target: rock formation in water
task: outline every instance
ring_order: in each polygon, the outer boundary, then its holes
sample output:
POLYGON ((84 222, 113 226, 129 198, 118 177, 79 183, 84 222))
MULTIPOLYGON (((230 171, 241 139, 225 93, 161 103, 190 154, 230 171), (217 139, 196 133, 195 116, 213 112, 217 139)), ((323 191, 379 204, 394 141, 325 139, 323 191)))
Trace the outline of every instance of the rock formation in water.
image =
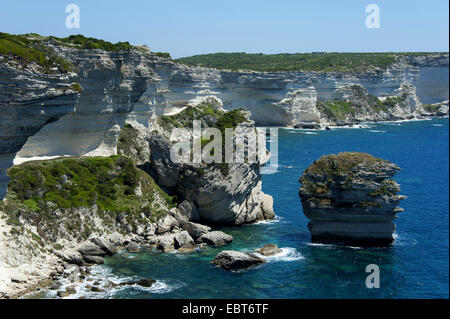
POLYGON ((385 160, 377 158, 365 153, 349 153, 345 152, 337 155, 327 155, 322 157, 306 169, 300 179, 301 186, 299 193, 304 214, 310 221, 308 225, 312 241, 322 243, 331 243, 340 242, 351 245, 384 245, 393 243, 394 222, 397 213, 404 210, 397 206, 401 200, 407 197, 397 194, 400 190, 399 186, 392 178, 399 169, 396 165, 385 160))
POLYGON ((258 257, 257 255, 252 253, 235 251, 230 250, 226 250, 217 254, 211 263, 217 266, 227 270, 237 270, 247 268, 261 264, 267 262, 262 258, 258 257))

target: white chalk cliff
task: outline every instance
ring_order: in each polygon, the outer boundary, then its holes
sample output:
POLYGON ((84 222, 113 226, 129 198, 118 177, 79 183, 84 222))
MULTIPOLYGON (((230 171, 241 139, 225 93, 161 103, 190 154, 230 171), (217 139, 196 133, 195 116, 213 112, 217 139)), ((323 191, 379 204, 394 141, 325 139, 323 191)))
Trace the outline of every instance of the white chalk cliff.
POLYGON ((299 122, 329 124, 329 120, 317 107, 317 101, 343 99, 345 88, 357 84, 363 86, 369 94, 379 97, 396 95, 407 87, 412 96, 408 98, 416 107, 411 108, 411 102, 400 107, 395 113, 404 118, 419 116, 422 110, 421 103, 434 103, 448 100, 448 79, 449 69, 448 54, 403 57, 386 70, 376 69, 359 74, 311 72, 262 72, 244 71, 238 72, 189 66, 137 50, 114 52, 99 50, 84 50, 49 44, 61 56, 76 66, 76 72, 65 74, 44 74, 35 68, 18 69, 8 58, 0 57, 0 115, 0 189, 4 192, 7 183, 6 170, 16 160, 47 156, 111 155, 117 153, 117 141, 121 127, 127 122, 137 122, 148 127, 155 117, 166 113, 175 112, 188 105, 193 105, 211 96, 221 101, 224 109, 245 108, 251 112, 257 126, 281 126, 294 125, 299 122), (79 94, 71 88, 71 83, 79 83, 84 90, 79 94))

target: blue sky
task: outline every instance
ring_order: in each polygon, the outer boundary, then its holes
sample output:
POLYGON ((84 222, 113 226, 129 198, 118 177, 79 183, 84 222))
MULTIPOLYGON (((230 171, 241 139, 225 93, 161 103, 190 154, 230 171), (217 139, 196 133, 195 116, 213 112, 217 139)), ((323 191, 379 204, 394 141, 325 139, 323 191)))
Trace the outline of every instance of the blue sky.
POLYGON ((0 0, 0 31, 16 34, 34 32, 45 35, 65 36, 79 33, 113 42, 128 41, 133 44, 146 44, 154 51, 168 51, 175 57, 214 52, 287 53, 321 51, 344 52, 422 51, 449 51, 449 0, 404 1, 400 0, 269 0, 219 0, 177 0, 130 0, 126 1, 100 0, 42 0, 38 1, 16 0, 0 0), (67 29, 65 25, 65 7, 72 2, 80 7, 80 29, 67 29), (371 3, 377 4, 380 9, 380 29, 368 29, 365 25, 366 16, 365 7, 371 3))

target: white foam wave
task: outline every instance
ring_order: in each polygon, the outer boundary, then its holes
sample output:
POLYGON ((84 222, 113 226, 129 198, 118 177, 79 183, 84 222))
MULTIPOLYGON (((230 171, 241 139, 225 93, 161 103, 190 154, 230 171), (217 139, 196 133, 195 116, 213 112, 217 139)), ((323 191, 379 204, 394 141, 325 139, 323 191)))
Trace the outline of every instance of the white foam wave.
POLYGON ((304 132, 303 133, 303 134, 312 135, 317 135, 317 133, 313 132, 306 131, 304 132))
POLYGON ((369 132, 378 133, 386 133, 386 131, 380 130, 369 130, 369 132))
MULTIPOLYGON (((74 286, 76 293, 63 298, 68 299, 78 299, 82 297, 95 299, 99 298, 104 299, 112 298, 117 292, 128 289, 133 289, 149 293, 162 294, 168 293, 183 286, 182 283, 169 284, 163 281, 158 280, 150 287, 145 287, 134 284, 135 285, 130 285, 114 286, 126 282, 138 280, 139 278, 135 276, 119 276, 112 273, 110 269, 105 266, 99 265, 91 267, 90 274, 86 276, 85 280, 79 283, 72 283, 66 278, 62 278, 60 281, 62 285, 58 290, 64 291, 67 287, 74 286), (91 291, 91 286, 100 288, 101 292, 95 292, 91 291), (93 284, 97 281, 96 285, 93 284)), ((57 294, 55 290, 47 292, 47 297, 52 298, 57 298, 57 294)))
POLYGON ((442 124, 432 124, 432 126, 438 127, 442 127, 444 125, 442 124))
POLYGON ((332 244, 314 243, 306 243, 306 245, 314 247, 318 247, 327 249, 342 248, 348 248, 357 250, 359 249, 363 249, 362 247, 354 246, 349 246, 336 244, 332 244))
POLYGON ((275 218, 268 220, 262 220, 255 223, 255 225, 260 225, 258 224, 265 225, 269 225, 278 223, 282 221, 283 219, 283 218, 277 215, 275 218))
POLYGON ((277 254, 270 256, 265 256, 261 254, 257 253, 255 253, 255 254, 269 262, 274 262, 283 261, 287 262, 300 260, 305 259, 295 248, 289 247, 283 247, 285 248, 280 248, 281 252, 277 254))

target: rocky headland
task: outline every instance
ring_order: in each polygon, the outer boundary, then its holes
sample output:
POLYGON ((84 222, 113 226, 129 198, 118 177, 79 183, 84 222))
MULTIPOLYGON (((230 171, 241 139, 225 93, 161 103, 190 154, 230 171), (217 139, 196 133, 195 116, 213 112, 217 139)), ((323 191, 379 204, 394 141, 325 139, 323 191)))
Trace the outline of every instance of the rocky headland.
MULTIPOLYGON (((140 125, 125 124, 118 138, 118 155, 106 157, 65 157, 47 160, 26 162, 8 169, 10 180, 7 193, 2 205, 2 234, 0 262, 6 276, 0 280, 0 289, 3 297, 17 297, 37 285, 70 277, 77 283, 83 282, 82 267, 103 263, 104 258, 123 250, 130 252, 138 252, 142 249, 154 249, 165 252, 189 253, 212 246, 222 246, 231 243, 234 237, 214 228, 217 225, 241 225, 275 217, 272 198, 261 191, 260 166, 265 163, 259 159, 253 163, 173 163, 170 156, 171 147, 183 137, 171 134, 174 128, 189 128, 193 120, 199 120, 205 128, 210 126, 223 130, 230 128, 235 130, 234 139, 247 129, 255 130, 249 112, 241 110, 226 112, 212 100, 189 108, 174 115, 161 118, 150 128, 140 125)), ((74 292, 72 285, 63 291, 58 291, 58 296, 63 297, 71 296, 74 292)), ((264 161, 270 157, 264 146, 264 161)), ((207 147, 208 141, 203 141, 203 148, 207 147)))
POLYGON ((299 193, 304 214, 310 221, 308 225, 312 241, 319 243, 342 243, 350 245, 377 246, 389 245, 394 241, 393 234, 395 230, 394 220, 402 209, 397 206, 406 197, 398 194, 400 190, 399 186, 392 178, 400 168, 387 160, 380 159, 364 153, 345 153, 323 156, 308 167, 300 178, 301 187, 299 193))
MULTIPOLYGON (((77 36, 65 38, 45 37, 36 34, 16 35, 0 33, 0 145, 0 196, 3 200, 0 209, 0 298, 17 297, 41 284, 63 276, 82 280, 87 266, 102 263, 104 258, 124 249, 134 253, 147 246, 165 252, 176 251, 183 253, 231 243, 233 237, 214 228, 218 225, 242 225, 274 217, 273 198, 262 192, 260 166, 267 162, 270 153, 261 154, 255 162, 210 164, 172 163, 169 150, 176 143, 185 141, 185 136, 169 134, 176 128, 191 129, 192 119, 200 120, 203 128, 234 129, 237 137, 258 125, 295 126, 301 128, 319 128, 330 125, 348 125, 363 121, 395 120, 448 115, 448 54, 398 55, 390 65, 351 72, 315 71, 269 72, 242 70, 232 71, 186 65, 173 60, 166 54, 152 52, 145 46, 132 46, 127 43, 112 44, 105 41, 77 36)), ((347 238, 359 237, 368 220, 375 220, 380 228, 369 235, 383 242, 391 241, 398 197, 398 185, 390 180, 396 167, 384 162, 366 160, 360 171, 344 172, 325 178, 325 173, 306 173, 300 194, 305 211, 311 218, 313 239, 327 237, 329 226, 342 225, 334 216, 345 216, 344 207, 352 206, 349 225, 355 226, 354 231, 345 228, 338 235, 347 238), (341 175, 354 179, 354 192, 346 192, 341 175), (315 180, 324 185, 322 194, 316 192, 315 180), (348 200, 339 200, 339 194, 348 194, 348 200)), ((208 147, 208 140, 201 139, 201 147, 208 147)), ((269 254, 270 246, 260 251, 269 254)))

